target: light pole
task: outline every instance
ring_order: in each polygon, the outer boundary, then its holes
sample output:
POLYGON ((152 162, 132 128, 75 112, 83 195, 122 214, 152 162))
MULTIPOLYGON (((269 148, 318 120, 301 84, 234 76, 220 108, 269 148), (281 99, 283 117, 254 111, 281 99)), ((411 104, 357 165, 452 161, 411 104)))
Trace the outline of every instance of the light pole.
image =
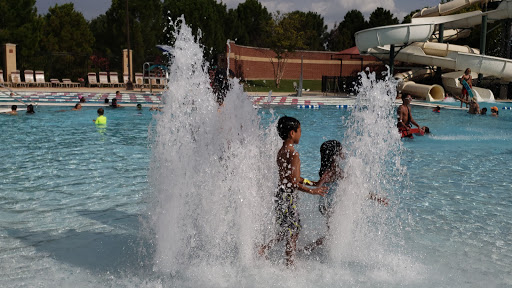
POLYGON ((129 15, 128 4, 128 0, 126 0, 126 22, 127 40, 127 44, 128 48, 127 53, 128 61, 127 59, 128 73, 129 75, 128 80, 126 84, 126 90, 133 90, 133 84, 131 81, 132 74, 131 71, 131 56, 130 49, 131 51, 130 42, 129 22, 129 15))

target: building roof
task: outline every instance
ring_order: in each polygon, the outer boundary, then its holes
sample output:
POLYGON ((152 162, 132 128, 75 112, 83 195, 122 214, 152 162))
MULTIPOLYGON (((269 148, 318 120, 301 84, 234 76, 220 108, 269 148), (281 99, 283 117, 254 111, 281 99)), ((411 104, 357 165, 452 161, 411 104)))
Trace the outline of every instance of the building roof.
POLYGON ((341 51, 335 54, 338 55, 360 55, 359 48, 358 50, 357 46, 355 46, 341 51))

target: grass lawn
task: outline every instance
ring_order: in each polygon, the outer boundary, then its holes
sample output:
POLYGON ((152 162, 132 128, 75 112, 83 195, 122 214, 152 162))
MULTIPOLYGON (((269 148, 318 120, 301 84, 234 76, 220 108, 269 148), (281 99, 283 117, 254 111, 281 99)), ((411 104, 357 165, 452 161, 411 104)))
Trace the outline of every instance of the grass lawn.
MULTIPOLYGON (((294 85, 293 87, 293 82, 296 82, 299 86, 299 80, 281 80, 279 89, 275 87, 275 83, 273 79, 267 80, 249 80, 245 81, 244 86, 245 91, 250 92, 267 92, 271 90, 275 92, 291 92, 291 93, 295 92, 294 85)), ((321 91, 321 86, 322 80, 303 80, 303 89, 309 89, 312 91, 321 91)))

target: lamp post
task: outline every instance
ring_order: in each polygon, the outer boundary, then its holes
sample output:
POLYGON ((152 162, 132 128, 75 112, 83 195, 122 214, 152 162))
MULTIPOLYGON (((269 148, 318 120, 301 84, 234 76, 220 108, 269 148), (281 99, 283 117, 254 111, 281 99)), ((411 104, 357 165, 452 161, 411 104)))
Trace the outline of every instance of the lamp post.
POLYGON ((126 84, 126 90, 133 90, 133 84, 131 81, 132 74, 131 71, 131 56, 130 49, 131 51, 130 42, 129 22, 129 15, 128 4, 128 0, 126 0, 126 22, 127 40, 127 44, 128 48, 127 53, 128 61, 127 59, 128 73, 129 75, 128 80, 126 84))

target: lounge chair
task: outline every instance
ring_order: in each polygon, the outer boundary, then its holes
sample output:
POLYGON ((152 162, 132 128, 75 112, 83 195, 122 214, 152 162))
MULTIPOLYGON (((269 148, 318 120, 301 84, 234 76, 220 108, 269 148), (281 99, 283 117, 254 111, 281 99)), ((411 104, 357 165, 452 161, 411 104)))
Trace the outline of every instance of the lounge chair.
POLYGON ((35 71, 35 82, 38 87, 46 87, 50 86, 51 83, 45 81, 45 78, 44 71, 35 71))
POLYGON ((128 84, 129 78, 129 74, 123 74, 123 83, 125 86, 127 82, 128 84))
POLYGON ((98 86, 102 87, 103 85, 107 86, 111 86, 109 82, 108 81, 108 76, 107 72, 99 72, 99 83, 100 85, 98 86))
POLYGON ((138 88, 144 88, 145 84, 144 82, 143 73, 135 73, 135 81, 134 86, 138 88))
POLYGON ((94 86, 98 86, 99 88, 99 84, 97 80, 96 73, 94 72, 89 72, 88 75, 88 80, 89 84, 88 82, 89 87, 94 86))
POLYGON ((17 70, 13 72, 11 72, 11 78, 12 86, 15 87, 21 87, 26 86, 26 83, 25 83, 21 81, 20 72, 21 71, 17 70))
POLYGON ((51 80, 50 78, 51 87, 62 87, 64 86, 62 82, 59 79, 53 78, 51 80))
POLYGON ((0 83, 1 85, 6 87, 10 86, 10 83, 8 82, 4 82, 3 70, 0 70, 0 83))
POLYGON ((111 72, 109 73, 110 79, 110 85, 114 87, 119 87, 123 84, 121 83, 119 83, 118 73, 116 72, 111 72))
POLYGON ((67 78, 63 78, 62 81, 62 86, 69 87, 69 88, 74 87, 80 87, 80 83, 76 82, 72 82, 71 80, 67 78))
POLYGON ((24 72, 25 82, 27 86, 35 86, 34 71, 32 70, 24 70, 24 72))

